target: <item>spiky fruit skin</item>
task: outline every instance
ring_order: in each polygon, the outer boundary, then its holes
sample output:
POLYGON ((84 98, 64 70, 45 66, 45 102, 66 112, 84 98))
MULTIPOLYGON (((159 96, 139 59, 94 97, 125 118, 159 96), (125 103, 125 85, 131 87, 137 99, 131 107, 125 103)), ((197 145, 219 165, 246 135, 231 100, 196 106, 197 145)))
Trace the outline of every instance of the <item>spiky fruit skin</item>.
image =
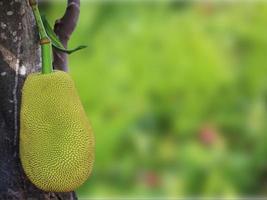
POLYGON ((80 100, 71 77, 66 73, 59 70, 49 74, 39 74, 35 73, 28 76, 23 87, 22 94, 20 133, 20 156, 22 165, 26 175, 31 181, 35 185, 39 188, 45 191, 60 192, 66 192, 73 191, 87 180, 92 170, 94 158, 94 138, 91 127, 88 121, 80 100))

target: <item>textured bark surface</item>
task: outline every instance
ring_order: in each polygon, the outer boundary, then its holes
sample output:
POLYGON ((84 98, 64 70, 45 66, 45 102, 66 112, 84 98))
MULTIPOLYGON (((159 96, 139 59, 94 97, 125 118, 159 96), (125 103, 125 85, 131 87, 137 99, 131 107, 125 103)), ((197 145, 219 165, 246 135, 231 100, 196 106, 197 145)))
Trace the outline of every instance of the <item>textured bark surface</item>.
POLYGON ((75 193, 52 193, 42 191, 35 187, 26 177, 21 166, 19 155, 19 119, 21 95, 21 88, 28 73, 40 71, 40 52, 38 42, 38 35, 31 9, 26 0, 0 0, 0 199, 72 199, 76 199, 75 193))

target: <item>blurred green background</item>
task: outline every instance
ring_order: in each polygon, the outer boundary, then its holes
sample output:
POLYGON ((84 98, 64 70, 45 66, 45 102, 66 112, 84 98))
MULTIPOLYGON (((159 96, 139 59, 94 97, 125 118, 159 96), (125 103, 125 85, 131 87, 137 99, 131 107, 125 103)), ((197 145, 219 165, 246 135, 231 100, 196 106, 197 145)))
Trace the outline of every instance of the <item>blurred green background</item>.
MULTIPOLYGON (((77 190, 79 197, 169 197, 202 196, 231 197, 254 195, 267 195, 267 137, 266 133, 267 66, 267 2, 222 2, 213 3, 205 1, 190 2, 186 1, 177 2, 165 1, 152 2, 140 1, 136 2, 102 1, 82 1, 80 20, 78 26, 69 43, 69 47, 74 47, 80 44, 87 44, 88 48, 69 56, 70 72, 75 82, 83 104, 93 127, 96 140, 96 158, 93 174, 83 186, 77 190)), ((51 23, 64 14, 65 2, 51 1, 42 4, 41 8, 51 23)))

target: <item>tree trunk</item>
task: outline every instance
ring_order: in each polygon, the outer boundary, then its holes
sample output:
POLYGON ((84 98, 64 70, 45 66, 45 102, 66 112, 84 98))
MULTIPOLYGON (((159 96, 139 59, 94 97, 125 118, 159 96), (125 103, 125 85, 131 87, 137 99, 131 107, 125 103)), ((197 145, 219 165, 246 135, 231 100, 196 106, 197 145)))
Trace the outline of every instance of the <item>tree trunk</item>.
POLYGON ((19 118, 21 97, 21 88, 28 73, 40 71, 40 52, 38 42, 38 35, 33 16, 32 11, 26 0, 0 0, 0 199, 76 199, 75 193, 59 193, 45 192, 35 187, 26 177, 21 166, 19 155, 19 130, 20 122, 19 118))

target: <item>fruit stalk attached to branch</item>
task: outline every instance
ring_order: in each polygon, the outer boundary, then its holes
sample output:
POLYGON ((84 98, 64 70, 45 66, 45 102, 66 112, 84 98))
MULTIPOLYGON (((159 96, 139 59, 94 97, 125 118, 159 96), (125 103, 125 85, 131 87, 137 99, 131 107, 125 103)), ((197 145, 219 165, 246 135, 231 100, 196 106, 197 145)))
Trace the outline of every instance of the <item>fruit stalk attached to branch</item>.
POLYGON ((52 64, 52 49, 51 42, 47 34, 45 29, 39 12, 38 5, 36 0, 29 0, 30 5, 32 8, 36 22, 38 29, 40 40, 42 55, 42 72, 43 74, 50 73, 53 71, 52 64))

